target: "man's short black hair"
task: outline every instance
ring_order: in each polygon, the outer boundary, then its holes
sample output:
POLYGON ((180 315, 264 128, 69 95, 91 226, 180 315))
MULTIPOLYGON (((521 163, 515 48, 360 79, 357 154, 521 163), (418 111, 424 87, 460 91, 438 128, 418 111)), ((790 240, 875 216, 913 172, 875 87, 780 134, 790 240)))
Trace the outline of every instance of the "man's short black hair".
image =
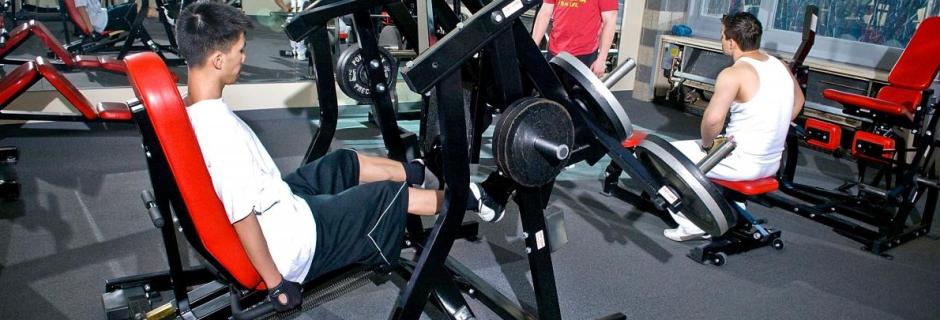
POLYGON ((176 21, 176 35, 179 52, 191 67, 197 67, 203 65, 211 53, 215 51, 227 52, 247 29, 253 28, 249 18, 238 9, 220 2, 212 1, 199 1, 187 6, 181 13, 176 21))
POLYGON ((751 51, 759 49, 761 41, 762 31, 762 24, 755 16, 747 12, 740 12, 735 14, 723 16, 721 20, 724 27, 724 35, 726 39, 733 40, 738 44, 742 51, 751 51))

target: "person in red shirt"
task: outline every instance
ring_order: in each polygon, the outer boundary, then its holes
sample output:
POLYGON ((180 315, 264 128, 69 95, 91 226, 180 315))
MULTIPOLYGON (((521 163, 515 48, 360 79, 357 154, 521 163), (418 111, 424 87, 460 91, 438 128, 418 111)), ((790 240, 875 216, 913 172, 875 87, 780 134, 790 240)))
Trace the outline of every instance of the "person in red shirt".
POLYGON ((541 43, 550 21, 553 25, 549 37, 549 53, 552 57, 563 51, 572 54, 587 65, 599 77, 604 74, 609 50, 613 41, 619 3, 615 0, 544 0, 532 28, 532 38, 537 45, 541 43))

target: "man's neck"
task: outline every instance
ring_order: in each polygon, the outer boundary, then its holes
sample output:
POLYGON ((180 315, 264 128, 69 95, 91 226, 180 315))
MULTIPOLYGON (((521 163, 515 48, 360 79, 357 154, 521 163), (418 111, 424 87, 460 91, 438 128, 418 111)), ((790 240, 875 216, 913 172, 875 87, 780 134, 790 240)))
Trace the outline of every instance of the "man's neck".
POLYGON ((736 62, 742 57, 759 58, 761 55, 759 48, 758 50, 746 51, 738 51, 732 54, 733 60, 736 62))
POLYGON ((188 77, 188 83, 187 87, 188 91, 188 104, 191 105, 204 100, 220 99, 224 88, 224 84, 216 78, 206 73, 190 69, 188 77))

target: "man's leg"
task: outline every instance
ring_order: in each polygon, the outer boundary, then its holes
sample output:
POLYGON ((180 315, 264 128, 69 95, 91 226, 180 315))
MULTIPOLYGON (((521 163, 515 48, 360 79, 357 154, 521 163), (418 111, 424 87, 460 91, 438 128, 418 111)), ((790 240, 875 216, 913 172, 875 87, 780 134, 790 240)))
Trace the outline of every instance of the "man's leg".
POLYGON ((407 180, 406 172, 403 163, 382 157, 364 155, 357 152, 357 157, 360 169, 358 178, 361 183, 365 183, 383 181, 390 181, 403 182, 407 180))
POLYGON ((414 188, 408 188, 409 200, 407 206, 407 212, 410 214, 425 216, 436 215, 443 207, 443 191, 414 188))
MULTIPOLYGON (((668 229, 664 230, 664 236, 675 241, 683 241, 707 238, 706 233, 700 228, 693 223, 680 212, 673 212, 669 209, 669 213, 679 226, 674 229, 668 229)), ((694 163, 704 158, 706 154, 699 145, 699 140, 675 141, 671 144, 675 147, 694 163)))

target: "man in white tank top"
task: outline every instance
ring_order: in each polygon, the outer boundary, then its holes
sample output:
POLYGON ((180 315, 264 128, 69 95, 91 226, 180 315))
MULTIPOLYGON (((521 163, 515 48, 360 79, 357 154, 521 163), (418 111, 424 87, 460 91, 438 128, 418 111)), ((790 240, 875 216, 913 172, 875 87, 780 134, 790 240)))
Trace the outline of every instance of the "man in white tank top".
MULTIPOLYGON (((753 15, 744 12, 722 17, 721 42, 723 53, 732 57, 735 63, 721 71, 716 80, 715 91, 704 113, 701 125, 701 140, 676 141, 672 144, 695 163, 703 158, 724 129, 725 136, 730 137, 737 143, 735 150, 708 173, 706 177, 736 181, 752 180, 773 175, 778 170, 790 122, 800 113, 804 100, 802 92, 786 66, 777 59, 759 50, 763 26, 753 15), (726 117, 730 117, 726 128, 725 123, 726 117)), ((678 228, 665 230, 664 235, 668 238, 677 241, 706 238, 706 234, 679 212, 671 214, 678 224, 678 228)))

